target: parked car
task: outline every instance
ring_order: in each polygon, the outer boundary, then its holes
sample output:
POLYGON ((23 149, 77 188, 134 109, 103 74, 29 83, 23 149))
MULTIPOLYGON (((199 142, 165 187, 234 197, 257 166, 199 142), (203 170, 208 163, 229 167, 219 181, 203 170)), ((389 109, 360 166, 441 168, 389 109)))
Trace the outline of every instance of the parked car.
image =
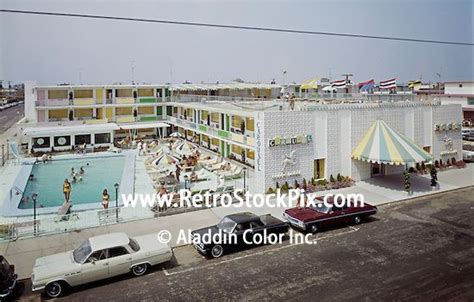
POLYGON ((147 235, 131 238, 124 233, 113 233, 109 234, 91 237, 74 250, 36 259, 31 279, 33 292, 43 290, 49 297, 59 297, 67 286, 75 286, 131 272, 136 276, 144 275, 150 266, 169 261, 173 255, 172 251, 168 245, 159 242, 156 234, 147 235))
POLYGON ((2 256, 0 254, 0 300, 1 300, 5 299, 13 294, 17 281, 17 276, 14 271, 14 266, 9 264, 6 259, 2 256))
POLYGON ((259 216, 249 212, 242 212, 225 216, 218 224, 197 230, 191 232, 193 238, 198 237, 202 238, 206 234, 211 234, 210 242, 197 241, 193 240, 194 246, 201 254, 215 258, 221 257, 226 252, 233 248, 251 245, 249 242, 254 242, 253 237, 257 234, 263 236, 273 234, 284 234, 288 232, 288 224, 270 215, 270 214, 259 216), (249 237, 244 240, 244 236, 252 236, 252 238, 249 237), (230 238, 236 238, 235 242, 230 238), (220 235, 224 238, 219 238, 220 235), (218 241, 215 239, 221 239, 218 241))
POLYGON ((345 205, 340 207, 328 199, 328 203, 317 203, 316 206, 308 207, 297 207, 285 210, 284 217, 286 217, 289 224, 297 229, 308 232, 316 233, 322 228, 332 227, 352 223, 357 224, 368 217, 377 213, 377 209, 376 207, 366 203, 362 206, 351 206, 345 205))

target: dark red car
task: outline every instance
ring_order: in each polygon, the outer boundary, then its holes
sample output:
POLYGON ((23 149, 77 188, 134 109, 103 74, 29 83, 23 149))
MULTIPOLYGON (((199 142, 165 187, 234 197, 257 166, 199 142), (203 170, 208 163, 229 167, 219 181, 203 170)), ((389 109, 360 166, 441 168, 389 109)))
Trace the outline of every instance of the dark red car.
POLYGON ((318 198, 321 202, 312 207, 296 207, 285 210, 284 216, 290 225, 301 230, 314 233, 319 231, 322 228, 333 227, 339 225, 343 225, 352 223, 357 224, 369 216, 377 213, 377 208, 369 204, 365 203, 362 205, 344 205, 340 207, 335 204, 328 197, 328 201, 326 204, 322 202, 322 199, 318 198))

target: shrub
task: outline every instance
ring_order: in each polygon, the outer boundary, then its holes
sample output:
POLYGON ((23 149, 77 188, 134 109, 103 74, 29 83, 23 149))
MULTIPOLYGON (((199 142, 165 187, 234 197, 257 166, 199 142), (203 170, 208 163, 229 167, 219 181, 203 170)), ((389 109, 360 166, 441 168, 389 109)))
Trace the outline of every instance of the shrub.
POLYGON ((335 180, 332 174, 330 176, 330 182, 333 183, 335 182, 335 180))
POLYGON ((452 157, 451 160, 452 165, 455 165, 457 162, 455 157, 452 157))
POLYGON ((438 168, 440 167, 439 161, 437 160, 435 160, 435 167, 438 168))
POLYGON ((451 166, 451 162, 449 158, 448 158, 446 162, 446 166, 451 166))
POLYGON ((426 169, 425 163, 423 161, 421 164, 421 169, 424 170, 426 169))
POLYGON ((307 186, 308 186, 307 182, 305 178, 303 178, 303 186, 302 186, 305 191, 307 190, 307 186))
POLYGON ((410 167, 408 171, 410 173, 414 173, 415 171, 414 167, 410 167))
POLYGON ((416 170, 420 171, 421 169, 420 163, 416 163, 416 170))
POLYGON ((275 188, 278 189, 280 188, 279 184, 277 181, 276 184, 275 188))
POLYGON ((296 179, 294 182, 294 188, 297 189, 300 187, 298 182, 296 179))
POLYGON ((340 182, 344 179, 343 178, 340 174, 341 173, 338 173, 336 178, 338 182, 340 182))
POLYGON ((284 191, 288 191, 289 190, 289 186, 288 182, 284 181, 286 182, 282 185, 281 190, 284 191))
POLYGON ((269 187, 266 193, 267 194, 273 194, 274 193, 274 189, 271 187, 269 187))

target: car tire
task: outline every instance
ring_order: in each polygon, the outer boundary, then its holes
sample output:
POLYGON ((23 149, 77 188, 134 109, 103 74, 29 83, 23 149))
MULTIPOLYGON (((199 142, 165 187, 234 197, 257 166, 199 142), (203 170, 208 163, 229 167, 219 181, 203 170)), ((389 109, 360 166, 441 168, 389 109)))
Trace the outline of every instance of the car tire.
POLYGON ((50 283, 45 287, 45 292, 48 297, 52 298, 56 298, 60 296, 63 292, 65 288, 65 286, 64 282, 59 281, 55 281, 50 283))
POLYGON ((354 220, 354 224, 360 224, 361 223, 361 219, 360 216, 355 216, 353 222, 354 220))
POLYGON ((222 256, 224 252, 224 247, 223 249, 222 245, 216 245, 212 247, 211 252, 211 256, 214 258, 218 258, 222 256))
POLYGON ((141 276, 145 274, 146 273, 148 269, 148 265, 146 263, 144 264, 140 264, 133 266, 131 272, 132 270, 133 275, 137 276, 141 276))
POLYGON ((309 228, 310 232, 314 234, 315 232, 316 234, 319 230, 319 225, 316 223, 313 224, 309 226, 311 227, 309 228))

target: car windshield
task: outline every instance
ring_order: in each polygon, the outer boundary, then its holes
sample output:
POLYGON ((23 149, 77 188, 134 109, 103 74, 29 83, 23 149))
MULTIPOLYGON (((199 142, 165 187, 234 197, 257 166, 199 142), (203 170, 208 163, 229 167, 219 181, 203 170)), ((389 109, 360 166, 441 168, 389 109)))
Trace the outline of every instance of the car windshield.
POLYGON ((330 212, 331 208, 332 207, 329 207, 323 203, 320 203, 318 204, 314 207, 312 208, 316 211, 322 213, 326 213, 330 212))
POLYGON ((87 241, 86 241, 73 251, 73 257, 75 262, 78 263, 83 263, 88 255, 92 252, 90 244, 88 239, 87 241))
POLYGON ((234 228, 236 224, 235 222, 230 219, 226 217, 225 217, 217 224, 217 228, 225 232, 230 233, 234 228))
POLYGON ((8 263, 5 258, 1 257, 0 258, 0 277, 3 277, 0 279, 6 279, 9 274, 9 272, 10 268, 8 263))
POLYGON ((130 238, 129 241, 129 245, 134 252, 136 252, 140 250, 140 247, 138 243, 135 239, 130 238))

